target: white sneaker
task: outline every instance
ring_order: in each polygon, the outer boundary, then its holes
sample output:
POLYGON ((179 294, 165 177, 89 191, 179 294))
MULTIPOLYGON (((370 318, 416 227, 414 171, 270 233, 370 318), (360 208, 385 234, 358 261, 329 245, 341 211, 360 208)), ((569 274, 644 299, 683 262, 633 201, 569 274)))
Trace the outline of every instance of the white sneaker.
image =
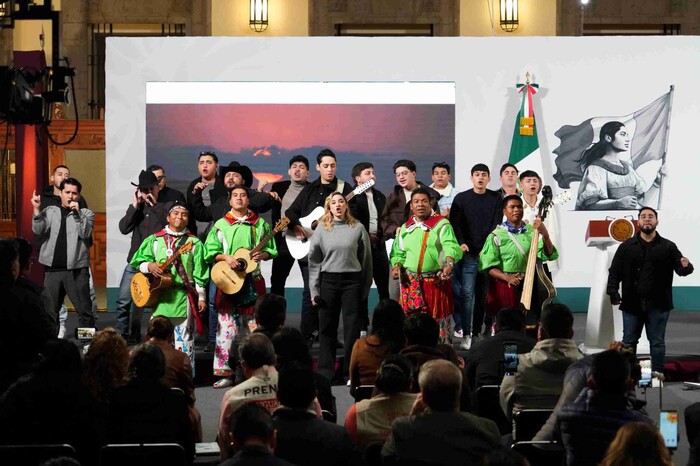
POLYGON ((455 338, 463 338, 463 331, 461 330, 455 330, 453 334, 455 338))
POLYGON ((466 335, 468 336, 465 336, 460 344, 460 349, 465 350, 469 350, 471 347, 472 342, 472 338, 471 335, 466 335))
POLYGON ((57 338, 62 339, 65 337, 66 329, 65 325, 60 325, 59 330, 57 337, 57 338))

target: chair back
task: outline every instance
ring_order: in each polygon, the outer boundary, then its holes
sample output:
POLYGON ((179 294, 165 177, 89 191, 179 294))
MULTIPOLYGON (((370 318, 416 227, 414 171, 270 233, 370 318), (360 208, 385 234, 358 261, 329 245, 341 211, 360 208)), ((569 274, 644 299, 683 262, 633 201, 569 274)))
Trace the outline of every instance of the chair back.
POLYGON ((566 458, 564 449, 555 441, 524 441, 513 444, 512 449, 526 458, 531 465, 544 466, 563 466, 566 458))
POLYGON ((162 443, 164 444, 111 444, 104 446, 100 451, 99 466, 150 466, 158 464, 162 464, 170 466, 186 466, 185 449, 179 444, 162 443))
POLYGON ((553 411, 552 409, 525 409, 513 412, 512 430, 513 442, 531 441, 546 422, 553 411))
POLYGON ((65 444, 41 444, 37 445, 6 445, 0 446, 0 464, 5 465, 39 466, 51 459, 61 457, 69 457, 77 459, 77 455, 75 450, 71 445, 65 444))
POLYGON ((496 423, 501 434, 504 435, 511 432, 512 426, 504 414, 499 402, 500 385, 484 385, 476 389, 475 395, 476 415, 492 420, 496 423))
POLYGON ((374 390, 374 385, 360 385, 355 389, 355 393, 354 397, 356 402, 358 402, 362 400, 371 398, 372 394, 374 390))

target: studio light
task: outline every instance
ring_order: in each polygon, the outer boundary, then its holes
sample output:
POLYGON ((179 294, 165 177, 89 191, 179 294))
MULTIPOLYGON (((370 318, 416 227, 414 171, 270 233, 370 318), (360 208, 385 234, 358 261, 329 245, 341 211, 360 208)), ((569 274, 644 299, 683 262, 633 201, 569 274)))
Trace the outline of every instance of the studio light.
POLYGON ((518 0, 500 0, 500 27, 506 32, 513 32, 519 27, 518 6, 518 0))
POLYGON ((264 32, 268 27, 268 0, 250 0, 250 19, 249 24, 250 28, 256 32, 264 32))

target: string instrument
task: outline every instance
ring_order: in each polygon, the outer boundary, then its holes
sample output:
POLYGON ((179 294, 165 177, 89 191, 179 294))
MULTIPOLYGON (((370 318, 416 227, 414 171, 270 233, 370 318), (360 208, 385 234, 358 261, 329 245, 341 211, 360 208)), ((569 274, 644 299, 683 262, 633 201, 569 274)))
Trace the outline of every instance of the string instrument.
MULTIPOLYGON (((557 293, 556 289, 544 269, 542 262, 538 261, 537 255, 540 236, 539 230, 533 230, 525 275, 523 281, 522 293, 520 302, 523 313, 528 313, 533 310, 533 293, 537 288, 543 291, 538 294, 541 302, 537 304, 536 313, 538 316, 544 307, 551 303, 557 293)), ((538 215, 543 222, 546 218, 549 210, 553 204, 552 191, 550 186, 544 186, 542 190, 542 198, 539 204, 538 215)))
POLYGON ((225 294, 232 295, 240 291, 244 283, 246 276, 256 270, 259 263, 251 259, 251 255, 255 253, 259 253, 274 235, 285 229, 289 223, 289 219, 283 216, 276 224, 272 232, 262 238, 260 242, 254 248, 250 249, 242 247, 237 249, 233 255, 234 259, 239 263, 244 264, 245 268, 241 270, 236 270, 230 267, 226 261, 220 261, 215 264, 211 271, 211 279, 220 290, 225 294))
MULTIPOLYGON (((297 238, 295 232, 291 229, 287 231, 286 242, 291 256, 295 259, 302 259, 306 257, 310 249, 310 245, 308 240, 313 234, 314 230, 324 213, 324 206, 318 206, 308 215, 299 219, 300 224, 304 229, 307 237, 301 240, 297 238)), ((345 196, 345 201, 350 201, 353 197, 362 193, 374 186, 375 181, 371 179, 366 182, 359 185, 351 192, 345 196)))
POLYGON ((160 277, 150 274, 136 273, 133 277, 130 284, 131 293, 134 304, 139 307, 151 307, 157 303, 160 292, 165 288, 171 288, 173 284, 172 281, 173 277, 170 272, 166 272, 179 257, 192 249, 193 243, 187 242, 181 246, 162 264, 157 265, 163 273, 160 277))

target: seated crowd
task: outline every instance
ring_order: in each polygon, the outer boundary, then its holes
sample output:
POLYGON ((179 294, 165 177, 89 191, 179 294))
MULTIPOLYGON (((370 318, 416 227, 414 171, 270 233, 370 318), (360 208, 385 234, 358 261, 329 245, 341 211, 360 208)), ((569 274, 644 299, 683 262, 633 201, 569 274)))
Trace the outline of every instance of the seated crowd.
MULTIPOLYGON (((669 454, 633 388, 639 376, 634 356, 620 343, 594 356, 582 357, 573 341, 573 315, 564 304, 551 304, 543 310, 536 342, 527 337, 519 310, 505 308, 496 315, 494 336, 477 340, 462 359, 450 345, 439 344, 440 327, 434 318, 422 313, 406 317, 395 301, 381 300, 372 317, 371 335, 356 342, 350 356, 350 390, 358 400, 344 416, 344 426, 337 423, 338 415, 329 380, 315 372, 307 340, 299 330, 284 326, 286 305, 284 298, 271 294, 258 298, 254 309, 258 327, 235 343, 229 359, 230 366, 240 368, 240 382, 223 393, 217 430, 222 464, 317 465, 412 464, 525 465, 531 463, 509 447, 514 440, 493 421, 498 416, 513 417, 532 408, 549 410, 549 418, 534 438, 549 443, 567 465, 671 464, 669 454), (488 385, 500 386, 500 411, 477 415, 479 389, 488 385), (506 374, 503 367, 503 344, 516 344, 519 355, 517 372, 506 374), (362 393, 365 386, 371 387, 371 395, 362 393)), ((195 459, 195 444, 202 441, 202 420, 197 407, 190 358, 173 347, 173 322, 165 315, 150 319, 146 342, 129 349, 121 334, 111 327, 98 331, 83 357, 74 342, 48 337, 54 333, 42 319, 40 296, 19 284, 19 248, 15 240, 0 240, 0 284, 5 291, 0 330, 0 344, 8 357, 0 381, 0 444, 69 444, 75 448, 80 465, 98 464, 100 447, 109 444, 142 443, 176 443, 183 447, 188 463, 195 459)), ((688 429, 694 459, 698 409, 688 408, 688 429)))

